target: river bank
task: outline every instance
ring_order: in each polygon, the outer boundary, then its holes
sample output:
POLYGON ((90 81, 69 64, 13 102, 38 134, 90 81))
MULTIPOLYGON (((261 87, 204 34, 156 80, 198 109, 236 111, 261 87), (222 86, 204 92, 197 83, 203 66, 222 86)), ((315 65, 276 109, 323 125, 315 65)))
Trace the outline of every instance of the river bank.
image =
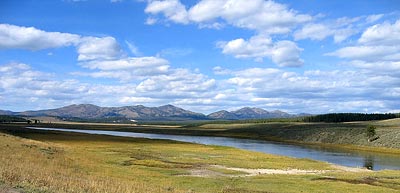
POLYGON ((362 151, 368 152, 400 154, 400 118, 391 120, 368 122, 338 123, 301 123, 297 122, 289 123, 280 123, 276 122, 260 124, 208 124, 192 126, 170 127, 164 127, 159 125, 155 126, 149 125, 144 126, 138 125, 106 125, 54 124, 39 124, 38 127, 50 127, 57 128, 80 129, 107 130, 131 132, 165 134, 199 136, 213 136, 263 140, 283 142, 287 143, 311 145, 362 151), (369 125, 376 125, 376 134, 379 138, 369 143, 365 128, 369 125))
POLYGON ((316 160, 349 167, 366 168, 373 170, 393 169, 400 170, 400 156, 395 156, 392 154, 387 154, 366 152, 362 152, 351 150, 346 151, 338 148, 328 148, 320 146, 315 146, 294 144, 290 144, 282 142, 276 142, 263 140, 245 139, 226 137, 204 136, 173 135, 169 134, 156 134, 118 131, 102 130, 87 130, 75 129, 53 128, 29 127, 25 128, 36 130, 52 132, 50 131, 81 133, 99 135, 140 138, 153 139, 169 140, 199 144, 232 147, 240 149, 253 151, 276 155, 286 156, 294 158, 300 158, 316 160))

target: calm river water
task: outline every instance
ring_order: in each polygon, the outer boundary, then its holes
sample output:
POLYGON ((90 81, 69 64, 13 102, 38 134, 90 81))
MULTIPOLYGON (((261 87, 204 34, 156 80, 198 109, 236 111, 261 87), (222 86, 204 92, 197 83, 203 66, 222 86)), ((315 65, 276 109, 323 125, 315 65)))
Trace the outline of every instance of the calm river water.
POLYGON ((365 167, 369 169, 376 170, 391 169, 400 170, 400 156, 389 155, 385 154, 369 153, 337 149, 303 145, 296 145, 279 142, 275 142, 259 140, 245 139, 222 137, 194 136, 175 135, 163 134, 150 134, 146 133, 124 132, 114 131, 92 130, 64 129, 58 128, 48 128, 28 127, 29 129, 48 130, 74 132, 92 134, 98 134, 116 136, 155 139, 164 139, 210 145, 216 145, 233 147, 248 150, 297 158, 305 158, 322 161, 344 166, 355 167, 365 167))

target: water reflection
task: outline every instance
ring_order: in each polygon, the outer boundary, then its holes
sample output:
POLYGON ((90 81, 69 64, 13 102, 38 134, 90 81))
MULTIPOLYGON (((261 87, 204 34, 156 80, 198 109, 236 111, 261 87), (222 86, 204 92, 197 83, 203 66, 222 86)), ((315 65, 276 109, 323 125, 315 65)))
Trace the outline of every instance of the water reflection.
POLYGON ((372 156, 368 156, 364 157, 364 166, 362 167, 369 169, 369 170, 373 170, 374 168, 374 157, 372 156))

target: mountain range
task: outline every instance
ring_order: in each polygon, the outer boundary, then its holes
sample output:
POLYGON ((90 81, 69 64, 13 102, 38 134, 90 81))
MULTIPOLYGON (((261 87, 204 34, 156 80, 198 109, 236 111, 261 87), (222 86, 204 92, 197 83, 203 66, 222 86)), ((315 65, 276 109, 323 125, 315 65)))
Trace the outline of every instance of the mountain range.
POLYGON ((206 116, 209 118, 213 119, 232 120, 253 119, 274 118, 286 118, 295 116, 284 112, 278 110, 272 111, 270 112, 260 108, 255 108, 245 107, 235 111, 230 111, 223 110, 212 113, 206 116))
POLYGON ((156 107, 148 107, 141 105, 117 107, 102 107, 90 104, 81 104, 77 105, 75 104, 59 108, 34 111, 15 112, 0 110, 0 115, 14 115, 34 117, 41 116, 57 117, 67 119, 75 118, 89 120, 115 120, 119 119, 124 120, 131 120, 162 121, 201 120, 233 120, 254 119, 277 118, 285 118, 294 117, 298 115, 293 115, 277 110, 273 111, 269 111, 259 108, 255 108, 245 107, 235 111, 229 111, 223 110, 216 112, 207 115, 190 111, 171 105, 167 105, 156 107))

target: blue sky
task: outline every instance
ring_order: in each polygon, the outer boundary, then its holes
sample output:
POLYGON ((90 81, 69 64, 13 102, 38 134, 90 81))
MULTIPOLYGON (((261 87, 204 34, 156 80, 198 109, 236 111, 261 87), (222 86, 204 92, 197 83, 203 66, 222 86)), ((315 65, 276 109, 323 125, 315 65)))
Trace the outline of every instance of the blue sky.
POLYGON ((120 106, 137 105, 156 106, 171 104, 198 112, 208 113, 222 109, 233 110, 247 106, 263 108, 267 110, 279 109, 291 113, 366 112, 400 112, 400 3, 394 0, 370 1, 325 1, 305 0, 293 1, 201 0, 197 1, 181 0, 150 1, 140 0, 111 0, 8 1, 0 1, 0 109, 18 111, 54 108, 72 104, 89 103, 101 106, 120 106))

